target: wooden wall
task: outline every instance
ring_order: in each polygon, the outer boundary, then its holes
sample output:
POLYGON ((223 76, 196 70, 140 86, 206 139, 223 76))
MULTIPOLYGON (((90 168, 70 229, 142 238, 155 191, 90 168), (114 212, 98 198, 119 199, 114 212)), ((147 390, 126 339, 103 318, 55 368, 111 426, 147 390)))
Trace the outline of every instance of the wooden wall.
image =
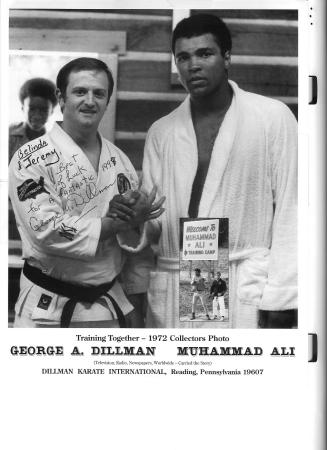
MULTIPOLYGON (((16 10, 10 11, 10 48, 26 50, 53 50, 96 51, 102 53, 115 50, 109 41, 113 32, 126 32, 126 51, 122 52, 117 43, 116 50, 119 54, 118 75, 118 91, 115 142, 129 157, 137 170, 141 169, 145 136, 149 127, 155 120, 168 113, 180 103, 186 94, 181 87, 172 87, 170 81, 171 60, 170 43, 172 24, 172 10, 16 10), (69 37, 72 32, 79 35, 78 45, 73 48, 69 37), (54 38, 54 33, 59 34, 60 38, 54 38)), ((275 11, 263 10, 211 10, 225 20, 231 31, 233 42, 231 78, 243 88, 258 93, 278 98, 286 102, 297 116, 297 12, 288 10, 275 11)), ((17 232, 12 224, 10 228, 10 239, 17 239, 17 232)))

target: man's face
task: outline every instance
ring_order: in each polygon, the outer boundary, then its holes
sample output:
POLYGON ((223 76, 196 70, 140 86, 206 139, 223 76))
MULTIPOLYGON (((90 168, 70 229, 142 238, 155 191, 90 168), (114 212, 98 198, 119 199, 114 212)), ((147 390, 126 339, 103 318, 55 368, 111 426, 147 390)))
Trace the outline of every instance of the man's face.
POLYGON ((63 113, 64 122, 77 129, 84 128, 92 128, 97 129, 107 107, 109 82, 105 71, 84 70, 77 72, 70 72, 68 82, 65 94, 58 93, 59 103, 63 113))
POLYGON ((49 100, 42 97, 34 96, 30 96, 25 98, 22 106, 22 110, 25 117, 25 121, 31 129, 35 131, 39 131, 43 129, 47 121, 53 110, 52 104, 49 100))
POLYGON ((219 272, 217 272, 217 280, 219 280, 221 276, 221 273, 219 272))
POLYGON ((200 276, 201 272, 199 271, 195 271, 195 275, 198 276, 200 276))
POLYGON ((222 57, 220 48, 212 34, 210 33, 190 38, 178 38, 175 45, 175 60, 181 82, 185 88, 193 98, 200 98, 211 94, 219 90, 222 84, 227 79, 227 75, 226 71, 229 67, 230 63, 230 53, 226 52, 222 57))

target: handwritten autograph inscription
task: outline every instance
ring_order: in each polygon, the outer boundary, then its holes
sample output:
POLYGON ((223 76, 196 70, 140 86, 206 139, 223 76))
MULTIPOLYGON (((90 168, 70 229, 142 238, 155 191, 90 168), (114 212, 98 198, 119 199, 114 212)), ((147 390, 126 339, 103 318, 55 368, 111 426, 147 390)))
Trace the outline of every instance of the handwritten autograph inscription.
POLYGON ((55 214, 50 217, 46 219, 40 219, 36 217, 30 217, 29 223, 32 230, 37 231, 43 231, 43 229, 47 227, 50 223, 53 223, 53 227, 55 230, 57 222, 57 221, 61 221, 64 215, 57 212, 55 214))
MULTIPOLYGON (((33 146, 29 145, 19 154, 19 164, 24 163, 25 168, 40 163, 44 160, 46 166, 56 163, 55 167, 50 169, 49 176, 61 200, 54 198, 49 192, 48 205, 53 203, 54 211, 48 213, 46 217, 44 215, 43 205, 31 202, 28 211, 30 228, 36 232, 41 232, 50 227, 54 229, 58 229, 59 234, 67 239, 72 240, 77 230, 74 228, 70 229, 67 225, 62 222, 66 214, 72 215, 78 218, 84 209, 84 206, 92 202, 91 207, 84 215, 99 207, 93 200, 107 191, 116 184, 116 177, 106 176, 107 184, 98 186, 94 174, 85 167, 81 161, 80 155, 76 154, 72 155, 69 160, 63 160, 62 155, 57 152, 55 148, 49 148, 47 142, 40 139, 39 143, 33 146), (44 146, 46 151, 41 153, 44 146), (40 151, 35 154, 38 149, 40 151)), ((103 172, 112 169, 116 166, 117 162, 116 157, 110 157, 100 168, 103 172)))
POLYGON ((92 200, 97 197, 108 189, 115 184, 115 180, 114 182, 102 187, 101 189, 98 189, 95 183, 92 182, 87 184, 85 187, 85 191, 80 191, 79 193, 75 192, 71 193, 67 196, 67 203, 65 207, 65 211, 71 211, 77 208, 87 204, 92 200))

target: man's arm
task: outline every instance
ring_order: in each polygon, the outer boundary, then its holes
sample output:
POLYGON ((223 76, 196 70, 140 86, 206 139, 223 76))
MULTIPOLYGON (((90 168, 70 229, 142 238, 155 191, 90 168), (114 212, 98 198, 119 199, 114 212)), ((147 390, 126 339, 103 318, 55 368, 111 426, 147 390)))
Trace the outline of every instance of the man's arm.
POLYGON ((220 280, 222 281, 223 288, 221 294, 224 295, 226 293, 227 289, 227 285, 225 281, 224 280, 220 280))
MULTIPOLYGON (((128 288, 128 294, 133 295, 135 294, 140 295, 147 290, 149 284, 150 272, 154 263, 148 252, 147 247, 141 249, 141 253, 131 253, 129 247, 123 275, 124 283, 128 288), (137 278, 134 274, 138 274, 137 278)), ((159 143, 150 129, 146 140, 143 163, 142 176, 143 181, 141 191, 149 194, 152 191, 154 186, 160 188, 161 184, 159 175, 161 166, 159 155, 159 143)), ((161 231, 161 217, 159 217, 163 211, 161 211, 157 218, 153 217, 145 223, 144 232, 145 233, 144 246, 157 242, 161 231)), ((159 205, 158 214, 161 207, 159 205)), ((117 211, 112 210, 116 213, 118 217, 117 211)), ((160 194, 157 198, 159 201, 160 194)))
MULTIPOLYGON (((160 162, 156 151, 153 145, 156 140, 151 138, 151 132, 148 133, 143 164, 143 182, 138 191, 134 191, 130 190, 123 194, 114 196, 111 203, 112 207, 108 214, 110 218, 116 219, 127 222, 134 228, 147 222, 148 234, 148 238, 145 242, 153 242, 152 236, 154 229, 157 229, 156 219, 160 217, 164 211, 163 204, 165 200, 165 196, 157 197, 157 179, 153 176, 154 172, 160 168, 160 162)), ((158 234, 158 229, 155 233, 158 234)))
POLYGON ((110 203, 110 208, 107 216, 130 224, 132 228, 142 225, 146 222, 157 218, 165 211, 162 207, 166 197, 161 197, 158 201, 154 202, 157 190, 154 186, 149 195, 140 191, 133 191, 127 192, 128 196, 126 194, 122 195, 115 195, 110 203))
POLYGON ((214 292, 215 280, 214 280, 211 285, 210 290, 210 294, 212 294, 214 292))
POLYGON ((41 165, 32 165, 27 168, 21 167, 16 153, 9 167, 9 192, 16 218, 22 237, 28 244, 40 250, 45 251, 50 254, 68 256, 72 258, 82 259, 92 257, 96 254, 99 240, 114 238, 117 232, 131 225, 116 222, 110 218, 100 218, 85 216, 72 216, 67 213, 69 205, 64 206, 63 200, 58 194, 49 172, 41 165))
MULTIPOLYGON (((121 227, 121 231, 118 231, 117 236, 117 240, 121 247, 131 253, 138 252, 144 248, 148 243, 147 237, 144 224, 153 220, 160 216, 165 210, 161 207, 165 199, 164 196, 155 203, 156 189, 154 187, 149 195, 138 191, 130 191, 130 195, 127 199, 132 203, 128 204, 126 201, 125 195, 123 196, 116 195, 110 203, 115 202, 117 208, 113 210, 115 218, 118 222, 129 226, 129 228, 121 227), (122 213, 118 206, 121 200, 123 200, 124 212, 122 213)), ((113 216, 109 209, 109 216, 113 216)))
POLYGON ((111 238, 117 234, 122 232, 124 231, 128 231, 132 230, 132 229, 131 225, 127 222, 122 220, 117 219, 113 219, 109 217, 104 217, 102 218, 101 219, 101 226, 99 238, 99 242, 110 239, 111 238))
MULTIPOLYGON (((157 195, 156 199, 158 200, 165 194, 162 189, 163 182, 162 181, 162 164, 161 155, 163 143, 162 137, 157 129, 156 124, 154 124, 150 129, 147 135, 145 144, 142 171, 142 192, 150 193, 154 185, 157 189, 157 195)), ((149 243, 154 243, 158 242, 161 232, 161 225, 162 217, 159 217, 147 223, 146 228, 147 239, 149 243)))
POLYGON ((297 308, 297 123, 292 113, 284 104, 270 129, 270 133, 268 142, 271 161, 272 190, 274 203, 274 217, 272 227, 272 238, 269 262, 267 283, 264 290, 260 309, 277 311, 297 308))

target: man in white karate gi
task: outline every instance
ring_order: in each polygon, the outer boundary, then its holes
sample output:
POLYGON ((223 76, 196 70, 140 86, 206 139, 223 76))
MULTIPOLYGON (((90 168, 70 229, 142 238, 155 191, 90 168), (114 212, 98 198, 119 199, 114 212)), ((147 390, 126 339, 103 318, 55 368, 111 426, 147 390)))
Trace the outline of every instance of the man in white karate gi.
POLYGON ((172 49, 181 82, 189 94, 184 102, 171 113, 153 124, 147 135, 143 166, 143 188, 150 192, 152 185, 158 186, 158 196, 166 195, 165 212, 160 219, 147 224, 148 234, 159 237, 159 251, 156 271, 150 273, 148 327, 206 327, 221 326, 213 322, 197 324, 179 322, 179 218, 184 217, 229 217, 229 326, 234 328, 279 327, 297 327, 297 122, 289 108, 279 101, 244 91, 228 78, 232 45, 230 33, 223 21, 213 15, 199 14, 180 21, 173 32, 172 49))
POLYGON ((15 309, 14 327, 126 327, 126 315, 133 309, 117 280, 125 260, 124 249, 135 253, 142 245, 144 222, 158 216, 163 210, 154 202, 155 192, 147 197, 137 192, 138 182, 136 173, 128 158, 116 147, 99 134, 98 127, 108 105, 114 84, 110 70, 102 61, 91 58, 78 58, 65 65, 60 71, 57 78, 57 95, 63 115, 63 122, 55 124, 49 133, 22 146, 13 157, 9 169, 9 191, 22 241, 24 265, 21 277, 20 292, 15 309), (117 217, 117 211, 122 216, 130 214, 130 222, 124 222, 117 217), (124 202, 133 205, 133 212, 124 210, 124 202))

